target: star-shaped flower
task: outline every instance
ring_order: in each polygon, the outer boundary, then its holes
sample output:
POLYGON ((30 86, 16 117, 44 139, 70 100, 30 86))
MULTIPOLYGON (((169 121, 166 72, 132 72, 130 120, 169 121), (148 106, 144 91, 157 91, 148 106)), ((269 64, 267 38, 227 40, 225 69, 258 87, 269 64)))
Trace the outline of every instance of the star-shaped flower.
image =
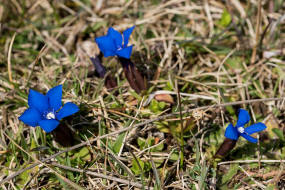
POLYGON ((69 102, 63 106, 61 101, 62 97, 62 85, 58 85, 48 91, 46 95, 40 93, 31 89, 30 89, 28 98, 28 102, 29 108, 18 118, 27 125, 34 127, 39 126, 46 132, 50 132, 54 130, 59 124, 61 119, 65 117, 69 116, 79 111, 78 106, 73 103, 69 102))
POLYGON ((102 36, 97 38, 95 38, 95 41, 98 45, 100 50, 101 50, 105 57, 118 55, 117 56, 129 59, 131 55, 133 45, 129 46, 128 45, 129 38, 135 26, 132 27, 127 29, 123 32, 123 36, 122 34, 111 27, 109 28, 106 36, 102 36))
POLYGON ((226 138, 234 140, 238 140, 239 136, 241 136, 247 140, 253 143, 257 143, 257 139, 249 135, 259 132, 265 129, 266 129, 266 125, 260 122, 249 126, 249 127, 244 128, 244 125, 248 123, 250 121, 250 117, 249 113, 245 110, 244 109, 240 109, 239 112, 239 114, 236 126, 234 126, 231 124, 230 123, 226 129, 225 134, 225 136, 226 138))

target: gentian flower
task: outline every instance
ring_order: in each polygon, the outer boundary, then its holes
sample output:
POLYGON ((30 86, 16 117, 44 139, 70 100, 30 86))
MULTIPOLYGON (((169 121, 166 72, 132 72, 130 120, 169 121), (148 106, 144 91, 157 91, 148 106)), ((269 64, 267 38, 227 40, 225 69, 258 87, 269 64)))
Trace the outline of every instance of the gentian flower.
POLYGON ((63 118, 71 115, 79 111, 78 106, 73 103, 69 102, 62 106, 62 101, 61 103, 62 95, 62 85, 58 85, 48 91, 46 95, 40 93, 31 89, 30 89, 28 98, 28 102, 29 108, 18 118, 27 125, 34 127, 39 126, 47 133, 53 131, 60 123, 59 121, 63 118))
POLYGON ((129 82, 130 86, 138 93, 139 93, 144 90, 146 90, 146 85, 144 79, 133 63, 130 59, 130 58, 132 51, 133 45, 129 46, 128 45, 129 38, 135 26, 132 27, 127 29, 122 34, 117 31, 111 27, 109 28, 106 36, 102 36, 97 38, 95 38, 95 43, 96 42, 100 50, 103 54, 105 57, 117 55, 122 66, 126 77, 129 82))
POLYGON ((106 36, 102 36, 97 38, 95 38, 95 42, 98 44, 99 48, 104 55, 105 57, 118 55, 116 56, 121 57, 128 59, 130 58, 132 50, 133 45, 129 46, 128 45, 129 38, 135 26, 132 27, 127 29, 123 32, 123 36, 122 34, 111 27, 109 28, 106 36))
POLYGON ((250 142, 255 143, 257 143, 257 139, 251 136, 250 135, 254 133, 259 132, 265 129, 267 129, 266 128, 265 124, 261 123, 261 122, 251 125, 248 127, 244 128, 244 125, 248 123, 250 121, 250 117, 249 113, 245 110, 244 109, 240 109, 236 126, 234 126, 231 124, 228 125, 225 132, 225 137, 229 139, 236 140, 234 141, 238 140, 239 136, 241 136, 250 142))

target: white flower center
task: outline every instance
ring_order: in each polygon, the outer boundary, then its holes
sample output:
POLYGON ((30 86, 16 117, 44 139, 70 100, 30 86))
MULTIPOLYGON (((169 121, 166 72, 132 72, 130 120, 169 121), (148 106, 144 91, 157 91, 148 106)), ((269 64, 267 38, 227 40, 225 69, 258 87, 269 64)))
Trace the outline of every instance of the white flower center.
POLYGON ((49 112, 46 116, 47 119, 55 119, 55 115, 54 112, 49 112))
POLYGON ((240 133, 244 133, 245 129, 242 127, 240 127, 237 129, 240 133))

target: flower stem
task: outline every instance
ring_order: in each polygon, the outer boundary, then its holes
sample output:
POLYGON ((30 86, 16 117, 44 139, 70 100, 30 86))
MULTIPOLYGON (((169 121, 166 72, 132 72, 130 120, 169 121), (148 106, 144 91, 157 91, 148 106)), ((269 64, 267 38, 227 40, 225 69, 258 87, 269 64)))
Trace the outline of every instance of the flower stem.
POLYGON ((74 138, 73 133, 70 128, 65 125, 64 123, 60 123, 57 128, 56 128, 51 132, 53 136, 55 141, 61 145, 65 147, 69 147, 73 145, 74 145, 74 138))
POLYGON ((119 57, 119 60, 122 66, 126 77, 130 85, 136 92, 136 93, 140 93, 145 90, 146 90, 146 85, 144 79, 141 74, 133 63, 130 59, 126 59, 126 58, 119 57))
POLYGON ((226 156, 235 146, 237 141, 235 140, 230 139, 226 138, 225 139, 224 141, 221 145, 216 153, 214 157, 217 158, 222 158, 226 156))

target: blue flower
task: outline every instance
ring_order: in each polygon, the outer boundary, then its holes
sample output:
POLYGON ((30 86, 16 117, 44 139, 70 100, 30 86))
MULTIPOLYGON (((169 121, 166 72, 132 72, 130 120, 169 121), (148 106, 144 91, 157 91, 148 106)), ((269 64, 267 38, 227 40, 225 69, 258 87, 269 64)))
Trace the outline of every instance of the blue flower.
POLYGON ((234 140, 238 140, 239 136, 241 136, 247 140, 253 143, 257 143, 257 139, 251 136, 250 135, 254 133, 259 132, 265 129, 267 129, 266 128, 265 124, 261 123, 261 122, 251 125, 248 127, 244 128, 244 125, 248 123, 250 121, 250 117, 249 113, 245 110, 244 109, 240 109, 239 112, 239 114, 236 126, 234 126, 231 124, 228 125, 225 132, 225 137, 234 140))
POLYGON ((59 85, 49 90, 47 94, 45 95, 31 89, 30 89, 28 98, 28 102, 29 108, 18 118, 27 125, 34 127, 39 126, 46 132, 50 132, 54 130, 59 124, 61 119, 65 117, 69 116, 79 111, 79 108, 73 103, 69 102, 62 106, 62 101, 61 103, 62 95, 62 85, 59 85))
POLYGON ((129 59, 131 55, 133 45, 129 46, 127 46, 128 44, 129 38, 135 26, 132 27, 127 29, 123 32, 123 35, 120 35, 122 34, 111 27, 109 28, 106 36, 102 36, 97 38, 95 38, 95 42, 98 44, 99 48, 104 55, 105 57, 118 55, 117 56, 129 59))

